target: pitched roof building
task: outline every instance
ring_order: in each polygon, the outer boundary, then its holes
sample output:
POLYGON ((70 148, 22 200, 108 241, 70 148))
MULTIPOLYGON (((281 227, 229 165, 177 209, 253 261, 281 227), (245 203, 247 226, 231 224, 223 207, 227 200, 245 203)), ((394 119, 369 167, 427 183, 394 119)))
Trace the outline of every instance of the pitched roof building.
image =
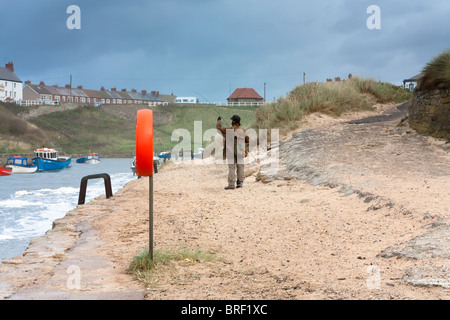
POLYGON ((252 104, 254 103, 259 104, 263 102, 264 98, 263 98, 252 88, 237 88, 227 99, 228 103, 239 104, 244 103, 248 103, 252 104))
POLYGON ((406 79, 403 80, 403 85, 405 89, 408 82, 408 89, 412 92, 417 85, 418 80, 423 77, 423 73, 420 73, 410 78, 406 79))
POLYGON ((0 101, 18 101, 22 100, 22 81, 15 72, 13 62, 7 62, 4 68, 0 66, 0 101))

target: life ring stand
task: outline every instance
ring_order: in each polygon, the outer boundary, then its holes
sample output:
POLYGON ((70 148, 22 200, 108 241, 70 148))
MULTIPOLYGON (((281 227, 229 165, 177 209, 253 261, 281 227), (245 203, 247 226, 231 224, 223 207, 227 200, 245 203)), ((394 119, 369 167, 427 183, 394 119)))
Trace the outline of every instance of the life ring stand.
POLYGON ((149 252, 150 260, 153 261, 153 111, 148 109, 142 109, 137 111, 136 126, 136 172, 138 176, 149 176, 149 252))
POLYGON ((136 172, 138 176, 153 176, 153 111, 148 109, 137 110, 136 129, 136 172))

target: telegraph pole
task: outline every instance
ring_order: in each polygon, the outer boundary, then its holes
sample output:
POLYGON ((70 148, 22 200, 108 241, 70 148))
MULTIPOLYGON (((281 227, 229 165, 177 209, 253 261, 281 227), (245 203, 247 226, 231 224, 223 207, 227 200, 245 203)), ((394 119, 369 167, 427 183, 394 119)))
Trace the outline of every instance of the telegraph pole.
POLYGON ((266 102, 266 83, 264 83, 264 102, 266 102))

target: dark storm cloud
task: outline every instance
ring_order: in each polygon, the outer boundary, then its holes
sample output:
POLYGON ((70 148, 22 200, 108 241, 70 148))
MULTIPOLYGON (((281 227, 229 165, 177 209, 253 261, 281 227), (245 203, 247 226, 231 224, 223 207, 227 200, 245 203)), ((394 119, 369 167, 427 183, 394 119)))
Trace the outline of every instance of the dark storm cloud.
POLYGON ((231 90, 237 87, 254 87, 261 95, 266 82, 268 100, 285 94, 302 81, 302 75, 305 71, 307 81, 323 81, 329 77, 344 77, 351 73, 397 83, 418 72, 431 57, 450 46, 448 20, 450 4, 442 0, 433 1, 431 5, 422 1, 303 1, 233 0, 95 1, 3 0, 3 6, 9 9, 0 11, 0 25, 7 31, 0 34, 0 57, 14 61, 16 69, 22 80, 42 81, 64 85, 72 73, 75 84, 99 90, 100 86, 154 90, 179 95, 194 95, 194 90, 210 101, 224 101, 231 90), (67 8, 71 3, 81 7, 81 30, 70 30, 66 28, 67 8), (381 30, 370 30, 366 28, 367 7, 374 4, 381 8, 381 30))

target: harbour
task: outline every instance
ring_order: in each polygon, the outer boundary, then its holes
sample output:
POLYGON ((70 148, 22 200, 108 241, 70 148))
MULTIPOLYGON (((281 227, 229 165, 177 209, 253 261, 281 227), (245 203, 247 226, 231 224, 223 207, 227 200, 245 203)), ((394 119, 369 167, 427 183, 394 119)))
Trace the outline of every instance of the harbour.
MULTIPOLYGON (((88 175, 106 173, 110 176, 113 194, 123 187, 126 183, 136 178, 129 167, 133 159, 125 158, 102 158, 100 163, 94 165, 80 164, 73 161, 69 167, 58 170, 44 171, 28 174, 17 174, 1 177, 0 184, 0 261, 22 255, 31 239, 41 236, 51 228, 54 220, 62 217, 77 206, 81 179, 88 175)), ((86 198, 86 203, 105 193, 104 180, 93 180, 88 183, 86 198)))

